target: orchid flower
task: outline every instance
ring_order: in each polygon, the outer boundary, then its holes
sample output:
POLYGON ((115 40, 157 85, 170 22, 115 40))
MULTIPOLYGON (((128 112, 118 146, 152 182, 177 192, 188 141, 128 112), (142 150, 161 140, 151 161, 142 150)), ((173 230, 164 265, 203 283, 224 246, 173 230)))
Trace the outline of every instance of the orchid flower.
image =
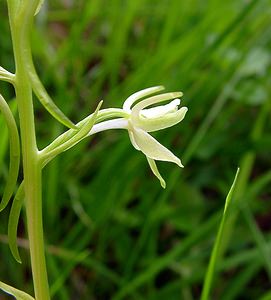
POLYGON ((181 160, 177 157, 169 150, 152 137, 149 133, 170 127, 182 121, 183 120, 188 109, 185 107, 178 108, 180 101, 179 97, 183 95, 181 92, 166 93, 153 96, 147 97, 164 89, 164 86, 157 86, 142 90, 128 97, 124 103, 123 107, 124 117, 95 124, 89 134, 89 135, 109 129, 127 129, 131 142, 135 149, 144 153, 152 171, 159 180, 162 187, 165 188, 166 185, 164 180, 159 172, 155 162, 155 160, 172 162, 177 164, 179 167, 183 167, 181 160), (166 101, 171 99, 175 99, 168 104, 150 108, 146 108, 152 105, 166 101))

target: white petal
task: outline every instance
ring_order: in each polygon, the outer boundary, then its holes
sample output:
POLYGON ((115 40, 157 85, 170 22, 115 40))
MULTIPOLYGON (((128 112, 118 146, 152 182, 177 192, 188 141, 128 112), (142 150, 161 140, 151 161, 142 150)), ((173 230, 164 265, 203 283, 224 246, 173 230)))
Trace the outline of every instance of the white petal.
POLYGON ((183 107, 179 109, 179 110, 172 113, 169 113, 162 117, 148 119, 144 118, 141 117, 140 120, 134 121, 134 125, 142 129, 147 132, 151 132, 167 128, 173 126, 177 124, 183 120, 188 110, 187 107, 183 107))
POLYGON ((147 160, 153 173, 159 180, 162 187, 165 188, 166 186, 165 180, 163 178, 159 172, 159 171, 154 160, 152 159, 147 157, 147 160))
POLYGON ((172 99, 181 97, 183 95, 182 92, 176 92, 172 93, 166 93, 150 97, 146 99, 141 101, 135 105, 132 109, 132 111, 131 116, 132 120, 138 120, 139 118, 140 112, 145 108, 153 104, 161 102, 172 99))
POLYGON ((170 113, 177 111, 180 104, 180 99, 175 99, 168 104, 151 108, 147 109, 144 109, 140 111, 140 116, 150 119, 151 118, 158 118, 170 113))
POLYGON ((160 91, 165 89, 164 88, 163 86, 154 86, 156 87, 152 87, 144 89, 135 93, 128 97, 124 103, 123 108, 124 111, 129 112, 131 111, 131 106, 138 100, 142 98, 150 95, 160 91))
POLYGON ((96 133, 107 130, 112 129, 127 129, 128 127, 128 122, 126 119, 120 118, 118 119, 110 120, 99 123, 94 125, 88 135, 89 136, 96 133))
POLYGON ((151 135, 139 128, 134 128, 132 129, 133 133, 133 137, 136 144, 145 155, 150 158, 155 160, 166 161, 175 163, 181 167, 183 167, 183 166, 179 158, 175 156, 172 152, 162 145, 151 136, 151 135))

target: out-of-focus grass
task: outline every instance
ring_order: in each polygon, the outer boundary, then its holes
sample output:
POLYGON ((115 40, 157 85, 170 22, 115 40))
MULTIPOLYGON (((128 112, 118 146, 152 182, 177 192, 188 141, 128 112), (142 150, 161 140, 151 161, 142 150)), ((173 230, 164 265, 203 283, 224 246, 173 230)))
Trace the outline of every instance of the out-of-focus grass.
MULTIPOLYGON (((207 1, 149 0, 127 1, 72 1, 45 1, 45 6, 37 18, 37 26, 33 33, 33 47, 35 63, 45 85, 55 101, 74 121, 78 121, 95 108, 99 100, 104 98, 104 107, 120 107, 127 96, 133 92, 149 86, 163 84, 171 91, 180 90, 184 92, 183 104, 189 107, 188 115, 181 124, 157 134, 158 139, 182 158, 185 165, 183 170, 162 162, 159 167, 167 182, 167 189, 163 190, 151 173, 144 156, 132 148, 126 132, 112 131, 95 136, 62 155, 47 167, 44 173, 44 221, 46 240, 48 247, 48 270, 54 299, 66 300, 71 299, 199 299, 202 286, 225 198, 237 167, 242 167, 236 191, 236 207, 227 223, 227 231, 223 239, 224 254, 219 261, 211 299, 270 299, 270 233, 271 209, 270 198, 271 134, 270 111, 271 29, 271 4, 269 0, 247 1, 207 1)), ((6 244, 7 210, 1 217, 0 278, 20 288, 32 290, 29 272, 29 261, 23 215, 20 224, 19 232, 23 266, 18 265, 13 259, 6 244)), ((41 147, 45 145, 64 129, 58 124, 36 102, 38 140, 41 147)), ((0 64, 12 70, 13 62, 5 1, 0 2, 0 64)), ((0 175, 2 190, 6 174, 8 153, 5 129, 1 124, 0 175)), ((14 90, 1 82, 0 88, 7 98, 12 99, 14 90)))

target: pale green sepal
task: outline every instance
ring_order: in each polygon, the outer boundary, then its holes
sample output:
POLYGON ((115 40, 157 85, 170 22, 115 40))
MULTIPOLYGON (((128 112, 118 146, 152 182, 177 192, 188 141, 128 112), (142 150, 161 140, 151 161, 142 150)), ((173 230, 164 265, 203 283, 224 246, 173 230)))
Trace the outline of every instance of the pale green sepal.
POLYGON ((27 66, 28 70, 28 74, 35 94, 41 103, 50 114, 61 123, 69 128, 77 129, 76 125, 59 109, 48 94, 46 90, 40 80, 37 74, 31 57, 30 58, 30 62, 28 62, 27 66))
POLYGON ((0 95, 0 109, 6 122, 9 131, 10 151, 10 158, 9 171, 6 185, 4 191, 2 199, 0 205, 0 212, 4 209, 8 203, 15 189, 18 176, 20 161, 20 145, 19 136, 17 128, 16 122, 10 109, 4 98, 0 95))
POLYGON ((44 0, 40 0, 36 9, 35 14, 36 16, 38 14, 44 2, 44 0))
POLYGON ((144 117, 140 117, 137 121, 135 125, 139 127, 148 132, 151 132, 161 130, 172 126, 177 124, 183 120, 188 110, 187 107, 183 107, 178 110, 174 112, 166 114, 163 117, 151 118, 148 119, 144 117))
POLYGON ((178 166, 183 167, 181 160, 165 147, 157 141, 149 134, 143 130, 139 128, 132 128, 133 134, 134 139, 136 144, 145 155, 150 158, 156 160, 172 162, 177 164, 178 166))
POLYGON ((18 300, 36 300, 33 297, 26 293, 11 286, 4 283, 0 281, 0 289, 7 293, 7 294, 11 295, 17 299, 18 300))
POLYGON ((166 188, 166 184, 165 181, 161 175, 158 169, 154 160, 150 158, 147 157, 147 160, 153 173, 159 180, 162 187, 163 188, 165 189, 166 188))
POLYGON ((132 111, 131 116, 132 120, 136 120, 139 118, 140 114, 141 111, 145 108, 151 105, 161 102, 166 101, 172 99, 179 98, 184 94, 181 92, 173 92, 169 93, 166 93, 150 97, 146 99, 141 101, 135 105, 132 109, 132 111))
POLYGON ((103 101, 100 101, 94 113, 93 113, 91 119, 90 117, 81 129, 74 135, 68 140, 57 147, 48 152, 43 151, 40 153, 42 166, 43 167, 56 156, 61 153, 66 151, 77 144, 78 143, 84 138, 86 137, 92 128, 95 123, 97 119, 98 113, 103 101))
POLYGON ((130 112, 131 110, 131 106, 137 101, 142 98, 150 95, 156 93, 165 89, 164 86, 154 86, 156 87, 152 87, 144 89, 133 94, 126 99, 123 106, 124 111, 130 112))
POLYGON ((24 196, 25 196, 24 189, 24 183, 22 182, 19 187, 13 201, 9 216, 8 227, 8 241, 10 250, 13 256, 18 263, 22 263, 18 248, 17 241, 17 231, 19 220, 20 215, 23 204, 24 196))
POLYGON ((128 132, 131 143, 136 150, 141 151, 137 144, 136 144, 133 132, 132 130, 128 130, 128 132))

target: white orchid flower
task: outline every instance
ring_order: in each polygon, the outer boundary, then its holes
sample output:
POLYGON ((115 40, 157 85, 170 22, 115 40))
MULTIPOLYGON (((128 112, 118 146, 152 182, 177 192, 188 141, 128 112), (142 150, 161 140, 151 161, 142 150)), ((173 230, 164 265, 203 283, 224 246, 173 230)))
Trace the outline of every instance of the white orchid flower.
POLYGON ((164 86, 157 86, 142 90, 128 97, 123 106, 123 111, 126 117, 102 122, 94 125, 89 135, 108 129, 127 129, 132 145, 138 150, 144 153, 146 157, 151 169, 154 174, 160 181, 162 187, 165 188, 166 185, 164 180, 158 170, 156 165, 155 160, 172 162, 177 164, 179 167, 183 167, 181 160, 177 157, 169 150, 161 144, 148 133, 170 127, 182 121, 183 120, 188 109, 185 107, 178 108, 182 94, 181 92, 166 93, 153 96, 147 97, 164 89, 164 86), (152 105, 166 101, 171 99, 175 99, 168 104, 150 108, 146 108, 152 105))

